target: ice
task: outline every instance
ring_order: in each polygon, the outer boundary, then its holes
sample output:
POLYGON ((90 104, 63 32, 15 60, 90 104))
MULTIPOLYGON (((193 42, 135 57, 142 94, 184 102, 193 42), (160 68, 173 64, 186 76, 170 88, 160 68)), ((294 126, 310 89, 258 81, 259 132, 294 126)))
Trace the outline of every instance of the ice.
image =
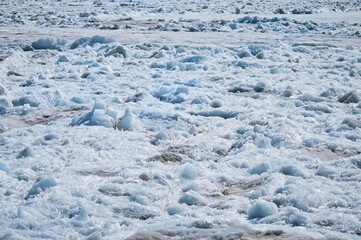
POLYGON ((204 203, 200 195, 193 191, 189 191, 189 192, 183 194, 179 199, 179 203, 184 203, 190 206, 193 205, 203 205, 204 203))
POLYGON ((46 177, 44 178, 39 180, 35 182, 31 189, 29 191, 25 199, 36 196, 36 195, 42 193, 40 192, 44 191, 49 188, 52 187, 56 186, 57 184, 56 180, 52 177, 46 177))
POLYGON ((268 138, 259 134, 257 134, 254 141, 255 145, 259 148, 271 148, 271 140, 268 138))
POLYGON ((21 158, 26 157, 24 158, 30 157, 34 157, 35 154, 32 148, 30 147, 26 147, 21 151, 20 151, 16 157, 17 158, 21 158))
POLYGON ((71 101, 78 104, 82 104, 85 103, 85 99, 81 97, 79 97, 75 96, 71 98, 71 101))
POLYGON ((67 62, 69 62, 68 58, 64 55, 61 55, 58 60, 58 63, 67 62))
POLYGON ((279 74, 280 72, 280 68, 278 67, 274 67, 270 69, 270 73, 273 74, 279 74))
MULTIPOLYGON (((87 209, 82 208, 80 211, 79 215, 74 218, 75 220, 79 221, 83 221, 87 220, 88 216, 88 214, 86 210, 87 209)), ((56 184, 55 182, 55 184, 54 187, 56 184)), ((47 186, 50 187, 52 186, 47 186)))
POLYGON ((76 40, 71 44, 70 49, 75 49, 79 47, 79 46, 87 43, 90 42, 90 38, 86 37, 82 37, 84 38, 80 38, 76 40))
POLYGON ((250 169, 249 172, 251 174, 261 174, 265 172, 267 172, 270 167, 269 164, 265 163, 261 163, 257 165, 250 169))
POLYGON ((108 128, 114 128, 117 115, 117 113, 116 112, 112 110, 107 108, 104 102, 98 101, 94 103, 92 111, 91 111, 84 115, 80 117, 74 117, 69 125, 72 126, 86 125, 89 126, 102 126, 108 128))
POLYGON ((35 49, 54 49, 58 48, 58 47, 66 44, 68 42, 64 39, 59 39, 61 38, 56 39, 49 37, 45 37, 47 38, 41 38, 36 41, 32 42, 32 47, 35 49))
POLYGON ((126 108, 124 115, 118 120, 117 125, 116 125, 119 130, 131 130, 133 128, 134 124, 134 116, 130 108, 126 108))
POLYGON ((115 42, 115 39, 104 36, 97 35, 93 36, 90 40, 90 43, 91 45, 99 43, 100 44, 105 44, 115 42))
POLYGON ((347 125, 349 127, 354 129, 357 128, 361 128, 361 122, 355 119, 349 118, 347 118, 343 120, 342 123, 343 124, 347 125))
POLYGON ((333 178, 337 177, 338 173, 333 169, 324 165, 320 165, 317 169, 316 173, 315 174, 319 176, 328 177, 326 178, 335 179, 333 178))
POLYGON ((249 208, 247 213, 250 219, 251 218, 263 218, 277 213, 278 211, 277 205, 273 203, 262 200, 259 200, 249 208))
MULTIPOLYGON (((262 44, 252 44, 248 46, 248 48, 253 56, 255 56, 265 50, 266 50, 270 49, 270 47, 266 45, 262 44)), ((255 18, 250 22, 254 22, 258 20, 255 18)))
POLYGON ((285 165, 287 166, 282 166, 280 170, 280 172, 286 175, 301 177, 305 177, 304 173, 296 166, 292 165, 285 165))
POLYGON ((361 139, 360 64, 360 10, 354 1, 259 1, 190 1, 170 0, 148 1, 99 1, 81 0, 18 1, 2 0, 0 11, 0 188, 0 239, 234 239, 360 239, 360 143, 361 139))
POLYGON ((354 91, 351 91, 342 96, 340 99, 338 99, 339 102, 350 103, 359 103, 357 102, 361 101, 361 97, 359 95, 357 91, 353 90, 354 91))
POLYGON ((265 90, 266 86, 267 85, 263 82, 258 82, 254 88, 254 91, 257 92, 263 92, 265 90))
POLYGON ((10 168, 9 168, 8 164, 2 161, 0 161, 0 170, 5 171, 3 172, 9 173, 10 172, 10 168))
POLYGON ((126 50, 123 46, 119 46, 115 48, 114 48, 105 54, 104 56, 109 57, 107 56, 112 56, 116 54, 122 55, 125 58, 127 58, 128 55, 126 50))
POLYGON ((13 105, 11 101, 6 97, 0 97, 0 110, 3 109, 9 108, 14 106, 13 105))
POLYGON ((181 60, 181 62, 186 63, 194 63, 198 64, 204 62, 206 59, 206 57, 201 55, 196 55, 194 56, 190 56, 181 60))
POLYGON ((7 94, 7 90, 1 83, 0 86, 0 97, 2 95, 6 95, 7 94))
POLYGON ((27 104, 31 106, 32 107, 38 107, 40 103, 40 101, 34 96, 25 96, 18 99, 12 100, 13 107, 14 106, 22 106, 27 104))
POLYGON ((190 163, 186 163, 186 165, 185 163, 181 170, 181 174, 180 174, 182 178, 193 180, 194 180, 198 177, 198 173, 199 174, 197 169, 191 164, 190 163))

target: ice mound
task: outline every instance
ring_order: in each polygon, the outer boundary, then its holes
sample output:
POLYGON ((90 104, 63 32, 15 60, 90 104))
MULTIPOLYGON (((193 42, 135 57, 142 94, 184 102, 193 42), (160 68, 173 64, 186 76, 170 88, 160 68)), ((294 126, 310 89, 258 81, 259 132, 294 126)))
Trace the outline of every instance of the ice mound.
POLYGON ((57 185, 57 184, 56 180, 52 177, 47 177, 49 178, 44 178, 40 180, 39 180, 33 185, 25 199, 27 199, 30 197, 36 196, 36 195, 49 188, 57 185))
POLYGON ((125 58, 127 58, 128 55, 126 49, 122 46, 118 46, 108 51, 104 56, 109 57, 107 56, 112 56, 121 55, 125 58))
POLYGON ((348 103, 359 103, 357 102, 361 101, 361 97, 360 96, 356 90, 352 90, 354 91, 351 91, 345 94, 340 98, 338 100, 339 102, 348 103))
POLYGON ((182 204, 184 203, 190 206, 193 205, 203 205, 204 203, 204 202, 201 196, 196 192, 191 190, 191 191, 188 192, 182 195, 179 200, 179 203, 182 204))
POLYGON ((34 157, 34 155, 35 155, 33 150, 31 149, 33 148, 27 147, 25 148, 20 152, 18 154, 16 157, 17 159, 21 158, 25 157, 23 158, 30 157, 34 157))
POLYGON ((278 211, 277 205, 273 203, 264 201, 265 200, 259 200, 253 205, 249 208, 248 213, 249 218, 253 219, 254 218, 261 218, 269 216, 277 213, 278 211))
POLYGON ((192 164, 188 163, 186 163, 183 167, 181 171, 181 177, 185 179, 193 180, 197 178, 198 176, 198 171, 192 164))
POLYGON ((2 95, 6 95, 7 94, 7 90, 1 83, 0 86, 0 97, 2 95))
POLYGON ((121 118, 117 119, 118 113, 114 110, 110 108, 106 107, 105 103, 99 101, 95 102, 92 110, 84 115, 79 117, 79 116, 73 118, 69 126, 77 126, 81 125, 92 126, 102 126, 108 128, 117 128, 120 130, 131 130, 134 124, 134 116, 132 112, 128 106, 124 114, 121 118))
POLYGON ((32 107, 38 107, 40 105, 40 101, 39 100, 36 96, 30 95, 29 96, 25 96, 21 97, 18 99, 12 100, 12 104, 15 106, 22 106, 28 104, 32 107))
POLYGON ((123 117, 120 118, 117 123, 117 128, 120 130, 131 130, 131 129, 133 126, 134 118, 133 114, 130 109, 129 107, 128 107, 125 112, 123 116, 123 117))
POLYGON ((261 44, 252 44, 248 46, 248 48, 252 55, 255 56, 265 50, 269 50, 271 48, 267 45, 261 44))
POLYGON ((5 97, 1 97, 0 100, 0 112, 2 109, 6 109, 10 107, 13 107, 13 105, 11 101, 5 97))
POLYGON ((92 46, 95 44, 105 44, 115 42, 115 39, 103 36, 96 35, 91 38, 87 37, 80 38, 76 40, 71 44, 70 49, 75 49, 82 45, 86 45, 88 44, 92 46))
POLYGON ((117 114, 114 110, 107 108, 105 104, 102 102, 97 101, 99 102, 95 102, 92 111, 89 112, 83 116, 79 117, 78 116, 73 118, 71 124, 70 122, 70 126, 77 126, 81 125, 92 126, 103 126, 109 128, 114 128, 116 120, 117 114))
POLYGON ((10 172, 10 168, 9 168, 8 164, 2 161, 0 161, 0 170, 5 172, 8 173, 10 172))
POLYGON ((32 47, 35 49, 56 49, 60 47, 61 46, 65 45, 67 42, 66 40, 58 38, 59 39, 55 39, 53 38, 48 37, 46 38, 41 38, 33 42, 32 43, 32 47))

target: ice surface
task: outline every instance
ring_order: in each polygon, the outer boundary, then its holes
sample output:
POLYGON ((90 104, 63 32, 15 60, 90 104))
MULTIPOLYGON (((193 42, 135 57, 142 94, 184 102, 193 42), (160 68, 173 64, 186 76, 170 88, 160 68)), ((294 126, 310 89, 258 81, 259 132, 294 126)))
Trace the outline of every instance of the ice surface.
POLYGON ((341 1, 273 1, 202 1, 161 0, 157 1, 69 1, 17 1, 3 0, 0 10, 0 239, 275 239, 360 239, 361 146, 360 59, 360 4, 355 0, 341 1))

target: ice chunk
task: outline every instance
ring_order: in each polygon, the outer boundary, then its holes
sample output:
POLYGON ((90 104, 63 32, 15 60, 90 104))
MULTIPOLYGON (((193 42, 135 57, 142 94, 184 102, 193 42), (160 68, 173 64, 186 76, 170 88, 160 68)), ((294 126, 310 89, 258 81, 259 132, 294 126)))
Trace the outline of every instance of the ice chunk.
POLYGON ((247 62, 243 61, 238 61, 238 63, 237 61, 235 65, 238 67, 241 67, 242 69, 246 69, 249 65, 247 62))
POLYGON ((319 176, 322 176, 328 178, 333 179, 340 174, 338 173, 337 172, 337 171, 329 167, 327 167, 324 165, 320 165, 317 169, 316 173, 315 174, 319 176))
POLYGON ((249 173, 252 174, 260 174, 266 172, 267 172, 270 167, 268 163, 262 163, 258 164, 249 170, 249 173))
POLYGON ((202 205, 204 204, 201 198, 197 193, 193 191, 189 191, 181 196, 179 200, 179 203, 184 203, 188 205, 202 205))
POLYGON ((265 50, 269 50, 270 48, 269 46, 262 44, 252 44, 248 46, 248 48, 251 52, 252 55, 255 56, 259 53, 265 50))
POLYGON ((61 55, 58 59, 57 63, 58 61, 58 63, 63 62, 69 62, 68 58, 64 55, 61 55))
POLYGON ((0 170, 2 171, 6 171, 4 172, 9 173, 10 172, 10 168, 9 168, 8 164, 2 161, 0 161, 0 170))
POLYGON ((100 234, 102 233, 98 231, 96 232, 95 232, 89 235, 86 239, 87 240, 102 240, 103 238, 102 234, 100 234))
POLYGON ((175 215, 181 213, 185 210, 184 206, 178 204, 175 204, 171 205, 167 207, 166 207, 165 211, 166 210, 169 215, 175 215))
POLYGON ((82 208, 80 211, 79 215, 75 217, 75 220, 82 221, 83 221, 87 220, 88 216, 88 214, 86 210, 87 209, 82 208))
POLYGON ((92 117, 91 115, 90 125, 99 126, 103 126, 108 128, 112 128, 114 125, 114 118, 105 114, 106 112, 105 110, 101 109, 95 109, 93 112, 92 117))
POLYGON ((80 104, 85 103, 85 99, 84 98, 75 96, 76 97, 72 97, 70 101, 71 101, 75 103, 80 104))
POLYGON ((307 217, 302 214, 298 209, 292 207, 288 207, 285 212, 285 222, 288 224, 292 224, 292 226, 305 226, 307 225, 309 221, 307 217))
POLYGON ((18 158, 27 157, 32 157, 34 156, 34 152, 33 151, 30 147, 27 147, 21 151, 16 157, 16 158, 20 159, 18 158))
POLYGON ((262 135, 258 134, 257 133, 256 139, 255 137, 254 144, 259 148, 271 148, 271 140, 268 138, 262 135))
POLYGON ((105 57, 112 56, 117 54, 121 55, 125 58, 127 58, 128 54, 127 56, 127 52, 126 49, 122 46, 116 46, 118 47, 114 48, 108 52, 104 55, 105 57))
POLYGON ((198 220, 194 222, 193 222, 191 226, 196 228, 205 229, 209 229, 213 228, 213 224, 210 222, 203 220, 198 220))
POLYGON ((44 140, 47 141, 55 140, 60 139, 60 135, 59 134, 51 133, 53 134, 48 134, 44 136, 44 140))
POLYGON ((197 169, 191 164, 190 163, 186 163, 182 168, 181 173, 181 177, 187 179, 193 180, 197 178, 199 173, 197 169))
POLYGON ((90 42, 90 38, 88 37, 82 37, 84 38, 80 38, 74 41, 70 47, 70 49, 75 49, 81 45, 86 43, 90 42))
POLYGON ((183 192, 187 192, 191 190, 198 191, 199 189, 199 187, 197 183, 196 182, 192 182, 190 183, 183 188, 182 189, 183 192))
POLYGON ((207 58, 205 56, 199 55, 193 55, 195 56, 190 56, 181 60, 181 62, 186 63, 194 63, 198 64, 205 61, 207 58))
POLYGON ((246 50, 243 50, 236 55, 240 58, 245 58, 252 57, 251 53, 250 52, 246 50))
POLYGON ((324 105, 307 105, 309 106, 305 106, 305 109, 309 111, 321 112, 326 113, 332 113, 332 111, 328 106, 324 105))
POLYGON ((197 68, 196 64, 193 63, 189 63, 185 65, 185 70, 188 71, 196 71, 197 69, 197 68))
POLYGON ((214 100, 214 101, 210 103, 210 106, 213 108, 219 108, 223 106, 221 105, 223 105, 221 101, 217 99, 218 100, 214 100))
POLYGON ((94 36, 90 39, 90 45, 93 45, 97 43, 103 44, 115 42, 115 39, 103 36, 96 35, 94 36))
POLYGON ((294 176, 305 177, 304 173, 297 167, 293 165, 289 165, 281 167, 280 172, 286 175, 294 176))
POLYGON ((40 180, 37 181, 30 190, 28 194, 25 199, 27 199, 30 197, 32 197, 49 188, 52 187, 56 186, 57 184, 56 180, 52 177, 47 177, 49 178, 44 178, 40 180))
POLYGON ((118 120, 117 127, 120 130, 131 130, 133 126, 134 122, 134 117, 132 112, 129 107, 127 107, 125 112, 123 116, 118 120))
POLYGON ((270 73, 272 74, 276 74, 280 73, 280 71, 279 67, 274 67, 270 69, 270 73))
POLYGON ((169 70, 174 70, 178 69, 182 71, 184 71, 186 69, 184 64, 179 62, 174 61, 170 61, 166 63, 166 69, 169 70))
POLYGON ((175 139, 175 135, 170 131, 162 131, 158 132, 155 136, 155 141, 164 140, 166 140, 175 139))
POLYGON ((351 118, 347 118, 343 120, 342 124, 345 124, 351 128, 361 128, 361 122, 357 120, 351 118))
POLYGON ((40 103, 40 102, 35 96, 31 95, 29 96, 25 96, 15 100, 12 100, 12 104, 15 106, 22 106, 26 104, 28 104, 32 107, 38 107, 40 103))
POLYGON ((94 103, 93 110, 84 115, 80 117, 74 117, 69 125, 72 126, 86 125, 89 126, 103 126, 109 128, 111 128, 115 126, 116 114, 113 110, 107 109, 105 103, 101 102, 102 101, 98 101, 94 103))
POLYGON ((254 88, 254 91, 257 92, 263 92, 265 90, 266 84, 263 82, 258 82, 254 88))
POLYGON ((189 94, 189 89, 186 87, 180 86, 182 87, 178 87, 174 93, 174 95, 178 95, 182 93, 187 94, 189 94))
POLYGON ((47 38, 41 38, 36 41, 32 42, 32 47, 35 49, 54 49, 58 47, 59 46, 64 45, 68 42, 66 40, 62 39, 56 39, 49 37, 45 37, 47 38))
POLYGON ((211 111, 207 111, 193 112, 189 112, 189 114, 198 116, 211 117, 220 117, 226 119, 237 117, 236 116, 240 113, 236 112, 220 110, 213 110, 211 111))
POLYGON ((263 200, 259 200, 249 208, 248 213, 249 218, 253 219, 254 218, 261 218, 272 215, 277 213, 278 211, 277 205, 275 203, 267 202, 263 200))
POLYGON ((351 91, 345 94, 340 98, 338 100, 339 102, 348 103, 358 103, 360 100, 361 102, 361 98, 358 93, 354 90, 352 91, 351 91))
POLYGON ((7 90, 1 83, 0 86, 0 97, 2 95, 6 95, 7 94, 7 90))
POLYGON ((5 131, 8 130, 7 125, 5 123, 1 122, 0 123, 0 133, 5 131))
POLYGON ((12 102, 5 97, 1 97, 0 100, 0 110, 3 109, 10 108, 8 107, 13 107, 13 106, 12 102))

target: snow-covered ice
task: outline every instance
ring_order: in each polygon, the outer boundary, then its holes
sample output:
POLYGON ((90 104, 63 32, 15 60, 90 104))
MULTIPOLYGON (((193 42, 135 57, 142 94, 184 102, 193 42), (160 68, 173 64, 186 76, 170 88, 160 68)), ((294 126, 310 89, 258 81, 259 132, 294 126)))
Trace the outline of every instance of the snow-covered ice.
POLYGON ((338 239, 361 239, 361 7, 358 0, 286 1, 202 1, 159 0, 155 1, 75 1, 65 0, 35 1, 31 0, 17 1, 3 0, 0 7, 0 239, 338 239))

